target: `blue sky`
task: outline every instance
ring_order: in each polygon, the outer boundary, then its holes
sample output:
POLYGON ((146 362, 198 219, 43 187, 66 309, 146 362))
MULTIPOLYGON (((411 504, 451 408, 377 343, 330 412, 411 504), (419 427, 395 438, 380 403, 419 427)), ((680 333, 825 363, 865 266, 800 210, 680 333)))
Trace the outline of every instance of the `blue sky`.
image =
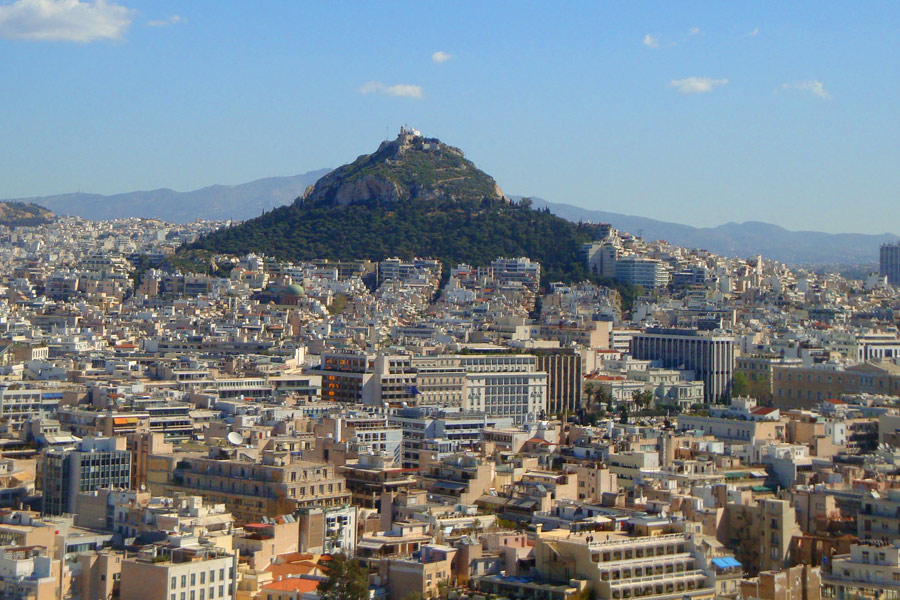
POLYGON ((900 9, 896 3, 522 2, 342 2, 107 0, 0 0, 0 197, 9 198, 79 191, 109 193, 164 187, 184 190, 337 166, 369 151, 405 123, 461 148, 509 194, 530 195, 586 207, 705 226, 757 219, 796 229, 899 233, 900 140, 900 38, 896 30, 900 9))

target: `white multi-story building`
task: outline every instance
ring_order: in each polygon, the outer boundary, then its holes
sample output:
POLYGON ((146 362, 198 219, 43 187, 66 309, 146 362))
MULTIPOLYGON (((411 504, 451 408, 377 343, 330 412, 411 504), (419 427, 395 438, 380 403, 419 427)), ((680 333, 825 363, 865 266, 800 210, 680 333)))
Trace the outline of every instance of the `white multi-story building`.
POLYGON ((197 538, 171 536, 170 541, 174 545, 161 547, 153 546, 140 553, 136 559, 126 559, 122 565, 120 596, 121 600, 209 600, 231 600, 234 596, 235 569, 238 556, 215 546, 200 546, 197 538))
POLYGON ((851 545, 849 554, 834 556, 831 560, 831 571, 822 574, 823 596, 827 598, 836 598, 842 600, 849 600, 857 598, 879 598, 883 600, 896 600, 900 595, 900 542, 889 543, 877 541, 861 542, 851 545))

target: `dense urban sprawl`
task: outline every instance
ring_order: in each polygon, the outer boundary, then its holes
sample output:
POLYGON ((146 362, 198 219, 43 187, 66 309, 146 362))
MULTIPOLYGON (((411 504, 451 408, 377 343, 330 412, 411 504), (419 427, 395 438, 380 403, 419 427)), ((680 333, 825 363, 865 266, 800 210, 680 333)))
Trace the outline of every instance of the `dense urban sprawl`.
POLYGON ((900 245, 881 249, 882 272, 860 281, 756 258, 736 259, 651 241, 605 226, 580 256, 588 271, 615 287, 543 281, 540 264, 526 257, 498 257, 488 265, 446 265, 430 258, 286 263, 263 256, 212 256, 206 272, 181 272, 175 250, 224 224, 211 222, 177 225, 146 219, 91 221, 65 216, 45 225, 0 231, 0 598, 163 600, 314 600, 342 573, 363 568, 371 599, 472 598, 702 600, 897 599, 900 592, 900 280, 900 245))

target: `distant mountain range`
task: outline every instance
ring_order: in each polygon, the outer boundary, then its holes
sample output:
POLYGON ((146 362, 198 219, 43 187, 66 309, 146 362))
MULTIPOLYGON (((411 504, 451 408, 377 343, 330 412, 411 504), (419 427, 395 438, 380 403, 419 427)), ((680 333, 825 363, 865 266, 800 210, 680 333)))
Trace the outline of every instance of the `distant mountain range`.
POLYGON ((291 202, 307 187, 329 172, 329 168, 293 176, 266 178, 239 185, 214 185, 187 192, 179 192, 169 189, 161 189, 108 195, 77 193, 22 199, 17 201, 40 204, 59 215, 71 215, 94 220, 104 220, 134 217, 155 218, 180 224, 198 219, 217 220, 245 220, 258 216, 264 212, 291 202))
MULTIPOLYGON (((730 223, 710 228, 703 228, 611 212, 591 210, 532 197, 534 208, 548 208, 553 214, 572 221, 608 222, 617 228, 650 240, 664 240, 680 246, 705 249, 726 256, 747 257, 760 254, 767 258, 794 264, 869 264, 878 262, 878 248, 882 243, 900 240, 900 236, 889 233, 879 235, 857 234, 832 234, 810 231, 790 231, 778 226, 759 222, 730 223)), ((135 217, 157 218, 171 222, 189 222, 197 219, 245 221, 280 206, 290 204, 331 170, 323 169, 294 176, 266 178, 239 185, 214 185, 185 193, 166 189, 109 195, 79 193, 20 199, 11 202, 36 203, 60 215, 75 215, 96 220, 135 217)), ((367 192, 367 185, 343 192, 346 199, 367 192)), ((321 185, 319 195, 332 187, 321 185)))
POLYGON ((552 213, 572 221, 608 222, 616 228, 652 240, 664 240, 678 246, 704 249, 723 256, 746 257, 757 255, 791 264, 819 265, 828 264, 877 264, 879 245, 900 240, 900 236, 890 233, 876 235, 847 233, 835 234, 811 231, 790 231, 779 226, 761 222, 728 223, 715 227, 701 228, 642 217, 586 209, 566 204, 554 203, 538 198, 531 198, 535 208, 548 208, 552 213))

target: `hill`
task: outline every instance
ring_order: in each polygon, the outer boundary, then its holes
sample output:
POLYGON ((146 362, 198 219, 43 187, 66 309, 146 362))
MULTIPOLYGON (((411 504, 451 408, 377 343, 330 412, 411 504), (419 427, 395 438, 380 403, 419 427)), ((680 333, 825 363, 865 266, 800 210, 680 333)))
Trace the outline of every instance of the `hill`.
POLYGON ((33 226, 40 225, 52 222, 55 218, 53 212, 42 206, 32 203, 28 203, 12 201, 0 202, 0 225, 4 225, 9 227, 26 226, 33 226))
POLYGON ((169 189, 130 192, 112 195, 77 193, 22 199, 23 202, 37 202, 62 215, 72 215, 94 220, 102 220, 133 217, 156 218, 169 222, 182 223, 198 219, 215 220, 246 220, 260 215, 265 211, 291 202, 308 186, 329 171, 318 170, 295 176, 266 178, 239 185, 214 185, 187 192, 179 192, 169 189))
POLYGON ((434 138, 425 138, 414 130, 402 129, 396 140, 383 142, 373 154, 360 156, 353 162, 338 168, 320 179, 297 201, 304 206, 339 206, 373 201, 389 203, 414 200, 430 201, 447 200, 463 203, 506 200, 502 192, 494 180, 464 157, 463 152, 434 138))
POLYGON ((573 221, 607 222, 617 228, 650 240, 665 240, 678 246, 704 249, 724 256, 745 257, 757 255, 791 264, 819 265, 828 264, 864 264, 877 263, 879 247, 882 243, 900 240, 900 236, 890 233, 876 235, 849 233, 834 234, 812 231, 791 231, 775 225, 759 222, 729 223, 715 227, 703 228, 611 212, 592 210, 566 204, 549 202, 538 198, 532 198, 535 207, 548 209, 554 214, 573 221))
POLYGON ((458 149, 416 134, 403 131, 395 141, 383 143, 374 154, 365 155, 323 177, 291 205, 279 208, 235 227, 220 230, 197 241, 188 249, 237 254, 258 252, 293 261, 320 258, 344 260, 364 258, 378 260, 396 256, 403 258, 432 257, 451 265, 462 262, 483 265, 500 256, 527 256, 541 262, 547 279, 575 280, 588 276, 578 257, 578 247, 596 233, 593 226, 576 224, 530 206, 529 200, 513 204, 504 196, 492 178, 475 167, 458 149))

